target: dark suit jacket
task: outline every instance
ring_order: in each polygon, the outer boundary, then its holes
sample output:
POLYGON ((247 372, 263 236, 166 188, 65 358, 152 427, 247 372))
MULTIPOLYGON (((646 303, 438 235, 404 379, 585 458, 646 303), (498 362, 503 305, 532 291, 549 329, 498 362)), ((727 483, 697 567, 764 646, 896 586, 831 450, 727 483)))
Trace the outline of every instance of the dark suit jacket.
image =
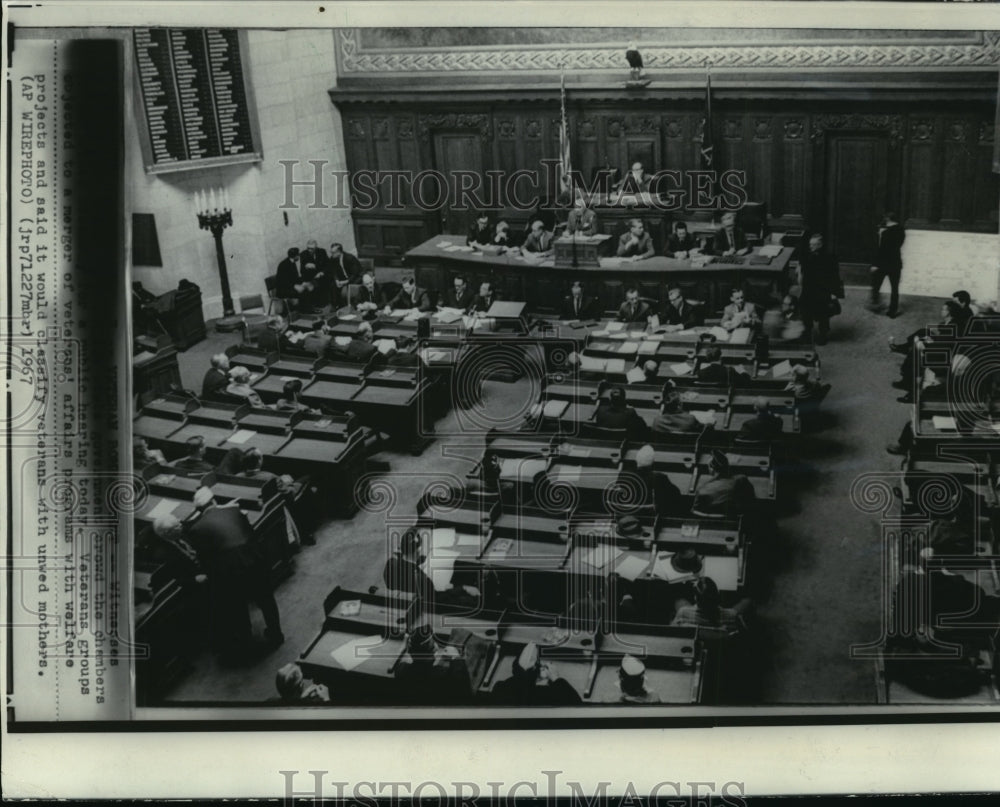
POLYGON ((443 306, 447 307, 459 309, 467 312, 473 304, 475 296, 467 285, 461 297, 457 297, 453 286, 445 291, 443 306))
POLYGON ((227 374, 212 366, 206 373, 203 380, 202 391, 202 397, 210 398, 225 390, 229 382, 227 374))
POLYGON ((799 303, 801 312, 814 318, 827 315, 831 295, 838 295, 840 291, 839 264, 836 257, 824 251, 815 254, 807 250, 800 256, 801 290, 799 303))
POLYGON ((890 272, 900 270, 902 265, 901 254, 901 248, 905 239, 905 231, 901 224, 895 224, 884 229, 879 235, 877 252, 873 265, 890 272))
POLYGON ((342 283, 345 281, 355 283, 359 282, 364 270, 358 258, 350 253, 343 252, 338 259, 328 258, 329 273, 332 275, 331 282, 338 281, 342 283))
POLYGON ((740 250, 744 249, 747 245, 745 234, 739 227, 735 227, 733 231, 733 244, 730 243, 726 230, 722 228, 717 229, 713 239, 712 250, 715 254, 722 254, 730 249, 740 250))
POLYGON ((644 231, 642 235, 638 239, 638 245, 633 245, 630 243, 632 236, 631 232, 626 232, 620 237, 617 249, 617 255, 620 257, 632 257, 636 256, 651 257, 655 254, 654 246, 649 232, 644 231))
POLYGON ((301 251, 299 256, 300 264, 304 269, 309 262, 315 264, 316 272, 324 272, 328 269, 329 259, 325 250, 321 248, 317 248, 314 253, 309 253, 305 250, 301 251))
POLYGON ((473 243, 486 244, 492 244, 495 233, 494 226, 487 222, 486 226, 480 229, 477 222, 473 222, 468 229, 467 238, 467 246, 473 243))
POLYGON ((383 570, 383 579, 390 590, 407 592, 421 597, 425 602, 433 601, 435 591, 430 577, 415 563, 396 552, 387 562, 383 570))
POLYGON ((679 251, 688 251, 698 248, 698 243, 692 234, 689 231, 682 240, 676 233, 672 233, 668 238, 667 246, 665 254, 669 257, 673 257, 679 251))
POLYGON ((256 547, 253 530, 245 515, 236 507, 220 507, 213 505, 206 509, 190 527, 187 540, 194 548, 210 576, 216 580, 231 580, 262 570, 263 560, 256 547))
POLYGON ((479 312, 487 312, 493 303, 499 300, 497 293, 491 293, 491 295, 487 298, 477 294, 474 299, 472 306, 472 311, 479 312))
POLYGON ((617 316, 617 320, 623 322, 645 322, 650 314, 650 307, 646 302, 640 299, 632 311, 628 302, 623 302, 618 311, 617 316))
POLYGON ((598 427, 612 429, 626 429, 630 438, 642 437, 647 430, 646 424, 632 406, 626 406, 621 409, 612 406, 606 402, 602 402, 595 413, 594 422, 598 427))
POLYGON ((564 296, 560 309, 560 318, 571 320, 578 319, 583 320, 593 318, 599 316, 598 306, 598 302, 595 298, 584 295, 580 296, 579 310, 575 307, 572 295, 564 296))
POLYGON ((304 275, 301 271, 301 264, 298 262, 287 257, 278 264, 276 275, 276 293, 278 297, 285 298, 297 298, 300 294, 294 289, 294 285, 301 282, 306 279, 304 275))
POLYGON ((392 309, 411 309, 416 308, 422 311, 429 311, 433 309, 428 293, 424 290, 415 286, 413 292, 409 295, 402 287, 397 294, 386 303, 392 309))
POLYGON ((734 384, 739 386, 744 385, 751 381, 750 376, 735 369, 719 364, 714 363, 700 367, 697 372, 697 380, 703 382, 719 385, 725 385, 734 384))
POLYGON ((673 325, 682 325, 686 330, 703 324, 703 318, 700 306, 693 306, 685 300, 680 309, 678 309, 669 302, 666 303, 660 315, 660 322, 673 325))
POLYGON ((361 303, 373 303, 380 307, 384 306, 383 297, 379 284, 375 283, 371 291, 363 285, 358 288, 352 296, 351 303, 356 306, 361 303))
POLYGON ((779 436, 783 429, 783 424, 782 419, 778 416, 773 414, 769 414, 764 417, 758 415, 751 419, 745 422, 741 428, 741 435, 752 439, 763 440, 779 436))
MULTIPOLYGON (((493 699, 499 703, 513 705, 553 706, 577 704, 581 702, 581 697, 569 682, 562 678, 556 680, 546 685, 538 685, 529 680, 525 684, 514 677, 497 682, 494 686, 492 692, 493 699)), ((558 661, 555 666, 558 670, 558 661)))

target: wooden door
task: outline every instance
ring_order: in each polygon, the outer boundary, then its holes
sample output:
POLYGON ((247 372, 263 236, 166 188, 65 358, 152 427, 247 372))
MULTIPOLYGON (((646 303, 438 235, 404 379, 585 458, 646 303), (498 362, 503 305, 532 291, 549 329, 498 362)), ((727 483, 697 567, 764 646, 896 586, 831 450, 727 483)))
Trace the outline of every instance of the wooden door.
MULTIPOLYGON (((474 217, 474 211, 469 209, 455 209, 459 202, 456 196, 456 189, 461 186, 453 179, 455 171, 469 171, 483 178, 483 152, 481 140, 478 134, 458 132, 435 132, 433 140, 435 169, 445 177, 445 189, 446 203, 441 211, 442 232, 458 234, 466 232, 474 217)), ((477 196, 485 197, 484 191, 480 190, 477 196)))
POLYGON ((877 134, 844 134, 829 135, 827 160, 828 169, 827 200, 828 221, 827 243, 843 262, 871 263, 877 244, 877 228, 882 214, 887 207, 888 171, 888 136, 877 134))

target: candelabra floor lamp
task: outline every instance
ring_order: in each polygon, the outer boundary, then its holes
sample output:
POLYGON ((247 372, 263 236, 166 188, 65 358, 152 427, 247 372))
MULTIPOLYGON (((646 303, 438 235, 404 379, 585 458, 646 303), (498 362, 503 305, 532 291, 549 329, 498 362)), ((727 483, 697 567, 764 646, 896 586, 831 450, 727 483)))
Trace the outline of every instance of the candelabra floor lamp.
POLYGON ((223 243, 223 231, 233 224, 232 210, 229 203, 227 190, 220 190, 217 195, 214 189, 207 194, 198 191, 195 196, 198 220, 200 229, 209 230, 215 240, 218 269, 222 294, 223 316, 215 322, 216 332, 230 332, 239 330, 244 327, 243 317, 236 314, 231 292, 223 243))

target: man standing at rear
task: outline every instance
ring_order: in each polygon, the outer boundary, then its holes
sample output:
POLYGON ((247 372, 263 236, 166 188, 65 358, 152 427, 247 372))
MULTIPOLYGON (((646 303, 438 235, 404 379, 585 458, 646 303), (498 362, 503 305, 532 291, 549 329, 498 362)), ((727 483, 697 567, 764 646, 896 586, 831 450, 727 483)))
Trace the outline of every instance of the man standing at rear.
POLYGON ((896 214, 888 210, 884 215, 878 235, 878 244, 875 261, 871 267, 871 293, 869 309, 873 311, 880 311, 880 290, 884 280, 888 277, 890 285, 890 301, 887 316, 894 319, 898 314, 899 287, 902 265, 901 248, 905 239, 905 230, 896 219, 896 214))

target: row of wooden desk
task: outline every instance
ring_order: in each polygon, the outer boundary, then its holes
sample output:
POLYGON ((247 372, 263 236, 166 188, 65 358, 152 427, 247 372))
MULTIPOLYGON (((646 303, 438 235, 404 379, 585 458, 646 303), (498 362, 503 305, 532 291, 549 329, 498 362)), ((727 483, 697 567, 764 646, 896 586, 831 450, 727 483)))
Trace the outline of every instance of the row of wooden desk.
MULTIPOLYGON (((560 625, 557 620, 532 616, 510 610, 463 613, 438 607, 433 624, 437 640, 447 644, 454 628, 469 631, 486 646, 483 662, 474 668, 469 692, 453 692, 453 703, 490 705, 495 685, 511 676, 514 662, 529 641, 538 645, 543 661, 554 664, 560 677, 569 682, 585 704, 613 704, 619 702, 618 668, 625 654, 639 655, 646 661, 646 688, 658 694, 662 702, 675 704, 700 703, 706 696, 706 682, 712 681, 706 640, 697 628, 688 628, 622 624, 610 629, 599 624, 572 630, 560 625)), ((394 672, 405 656, 407 630, 415 622, 415 602, 402 595, 379 596, 336 588, 324 602, 325 619, 319 633, 302 654, 299 663, 308 677, 327 683, 333 692, 349 692, 350 702, 366 701, 389 705, 405 702, 405 694, 394 672)))

